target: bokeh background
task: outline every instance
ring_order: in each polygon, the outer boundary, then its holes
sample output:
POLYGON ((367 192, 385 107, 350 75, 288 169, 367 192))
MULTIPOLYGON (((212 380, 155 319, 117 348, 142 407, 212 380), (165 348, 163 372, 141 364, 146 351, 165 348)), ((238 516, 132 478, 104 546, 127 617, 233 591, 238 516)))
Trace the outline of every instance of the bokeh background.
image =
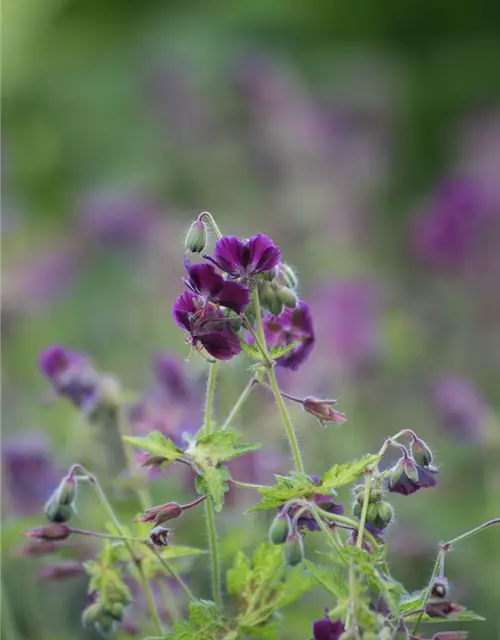
MULTIPOLYGON (((187 349, 169 311, 182 287, 182 241, 197 212, 211 210, 224 232, 248 236, 260 231, 271 236, 300 275, 300 293, 313 309, 318 341, 314 354, 299 372, 281 376, 281 386, 298 395, 323 394, 337 397, 350 422, 323 430, 307 415, 293 409, 308 471, 319 474, 334 463, 378 449, 383 439, 402 428, 413 428, 432 445, 441 470, 437 489, 394 499, 398 519, 391 532, 391 567, 410 590, 422 587, 428 578, 438 542, 500 514, 500 277, 500 5, 494 2, 440 3, 262 1, 185 3, 154 0, 3 0, 3 185, 2 622, 6 640, 92 639, 98 636, 80 628, 79 616, 87 601, 85 575, 63 582, 43 580, 44 567, 55 559, 23 556, 21 531, 43 520, 42 505, 68 466, 78 459, 100 474, 125 521, 135 514, 112 478, 114 448, 67 403, 50 399, 50 387, 38 371, 38 354, 48 344, 60 343, 88 354, 99 369, 118 376, 126 391, 156 405, 155 416, 132 422, 137 433, 158 425, 173 436, 198 427, 207 363, 193 356, 186 364, 187 349), (154 372, 158 352, 183 364, 182 393, 171 394, 171 381, 154 372)), ((467 540, 449 557, 447 572, 458 600, 489 620, 469 627, 472 639, 500 638, 500 555, 498 530, 467 540)), ((289 468, 288 452, 276 411, 263 390, 256 390, 236 422, 250 441, 264 441, 266 451, 232 468, 243 479, 266 482, 289 468)), ((267 535, 268 515, 240 516, 256 496, 233 492, 219 524, 226 565, 238 548, 252 549, 267 535)), ((283 638, 310 638, 311 624, 331 602, 320 589, 289 609, 283 638)), ((223 366, 215 411, 222 420, 249 377, 245 358, 223 366)), ((155 502, 193 497, 190 478, 174 470, 149 482, 155 502)), ((175 525, 176 543, 206 546, 200 513, 193 512, 175 525)), ((78 509, 81 524, 98 530, 104 516, 86 492, 78 509)), ((193 562, 191 584, 200 596, 209 596, 206 559, 193 562)), ((83 561, 94 553, 96 545, 77 542, 60 555, 83 561)), ((139 606, 129 621, 147 625, 139 606)))

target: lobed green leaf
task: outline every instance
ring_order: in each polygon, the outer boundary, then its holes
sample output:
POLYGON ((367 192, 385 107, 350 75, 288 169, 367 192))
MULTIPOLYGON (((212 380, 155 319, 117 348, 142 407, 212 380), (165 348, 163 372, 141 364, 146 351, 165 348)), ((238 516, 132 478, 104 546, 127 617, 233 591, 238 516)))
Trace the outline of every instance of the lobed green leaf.
POLYGON ((166 459, 165 466, 181 457, 183 455, 183 451, 179 448, 170 440, 159 431, 153 431, 143 437, 135 436, 124 436, 123 439, 126 443, 131 444, 156 456, 159 456, 166 459))
POLYGON ((334 465, 323 475, 318 486, 319 489, 324 489, 329 490, 338 488, 348 484, 356 480, 363 475, 368 467, 377 463, 381 458, 380 454, 369 454, 359 460, 352 461, 352 462, 334 465))

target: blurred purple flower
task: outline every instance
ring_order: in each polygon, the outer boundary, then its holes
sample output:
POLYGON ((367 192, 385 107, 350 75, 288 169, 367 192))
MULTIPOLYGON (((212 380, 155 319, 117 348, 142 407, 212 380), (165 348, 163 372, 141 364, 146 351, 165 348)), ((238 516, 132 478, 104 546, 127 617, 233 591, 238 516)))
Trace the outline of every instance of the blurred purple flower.
POLYGON ((478 249, 478 240, 489 215, 489 201, 486 195, 476 182, 465 179, 455 178, 446 181, 438 187, 436 194, 422 214, 416 220, 412 229, 412 238, 417 256, 424 262, 436 268, 456 269, 467 265, 474 257, 478 249))
POLYGON ((154 368, 156 379, 160 387, 161 391, 165 393, 169 400, 176 402, 182 402, 188 399, 190 392, 188 379, 178 358, 162 353, 156 353, 154 360, 154 368))
POLYGON ((202 347, 212 356, 217 359, 224 360, 230 359, 242 351, 239 339, 226 322, 220 321, 223 317, 220 311, 203 305, 203 300, 193 293, 186 291, 178 297, 173 307, 173 316, 178 326, 189 332, 191 345, 196 349, 202 347))
POLYGON ((79 226, 84 235, 89 237, 94 242, 99 242, 105 245, 128 246, 137 246, 143 244, 148 238, 154 229, 159 217, 159 206, 139 193, 115 191, 106 192, 98 192, 87 196, 82 200, 77 215, 79 226))
MULTIPOLYGON (((335 515, 344 515, 344 510, 343 505, 334 501, 331 494, 313 494, 312 499, 315 504, 321 509, 335 515)), ((320 528, 314 517, 310 511, 305 511, 299 518, 297 522, 298 528, 307 528, 310 532, 320 531, 320 528)), ((303 507, 297 506, 293 506, 288 508, 287 512, 291 519, 293 515, 303 507)), ((321 476, 313 475, 310 477, 316 485, 318 484, 321 476)), ((283 507, 279 509, 282 511, 283 507)))
POLYGON ((295 309, 287 309, 278 317, 270 316, 265 319, 265 327, 266 341, 270 347, 284 347, 296 343, 296 347, 286 354, 277 359, 277 365, 295 371, 309 356, 314 346, 315 338, 312 316, 308 305, 301 300, 295 309))
POLYGON ((344 625, 341 620, 331 621, 328 616, 328 609, 325 609, 325 617, 313 623, 313 632, 314 640, 338 640, 344 631, 345 630, 344 625))
POLYGON ((475 441, 480 438, 485 416, 485 407, 472 385, 464 379, 452 376, 444 376, 435 382, 432 395, 433 403, 439 419, 443 427, 451 434, 465 441, 475 441))
POLYGON ((209 302, 225 307, 234 311, 239 314, 243 311, 248 304, 249 300, 249 290, 235 281, 225 280, 215 270, 213 266, 209 264, 201 264, 191 265, 186 261, 186 266, 188 270, 188 279, 184 281, 187 287, 192 291, 200 296, 204 301, 205 305, 209 302))
POLYGON ((233 236, 224 236, 217 241, 214 251, 214 258, 207 255, 203 256, 232 277, 239 277, 246 282, 253 275, 272 269, 280 262, 280 250, 269 237, 260 233, 245 241, 233 236))
POLYGON ((30 432, 17 439, 3 443, 2 448, 2 463, 4 486, 6 494, 6 503, 14 512, 22 514, 36 513, 40 510, 58 484, 59 475, 55 468, 52 457, 47 448, 45 440, 40 432, 30 432))

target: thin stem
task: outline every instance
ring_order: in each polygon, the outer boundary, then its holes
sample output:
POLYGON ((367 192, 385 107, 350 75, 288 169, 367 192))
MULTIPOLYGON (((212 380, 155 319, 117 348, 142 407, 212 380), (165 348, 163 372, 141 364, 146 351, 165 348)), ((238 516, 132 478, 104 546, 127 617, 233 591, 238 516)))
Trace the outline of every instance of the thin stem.
POLYGON ((71 533, 81 535, 118 540, 128 541, 138 543, 144 543, 144 540, 137 538, 132 537, 109 534, 80 529, 71 528, 71 533))
MULTIPOLYGON (((215 520, 215 511, 213 503, 211 499, 205 500, 205 512, 207 525, 207 529, 212 566, 212 586, 214 601, 219 608, 222 604, 220 562, 220 556, 218 544, 215 520)), ((209 435, 212 431, 212 414, 217 372, 217 362, 210 365, 207 387, 205 410, 204 431, 205 435, 209 435)))
POLYGON ((417 632, 424 615, 426 607, 428 603, 431 596, 431 592, 433 583, 435 579, 438 575, 443 562, 444 558, 445 551, 441 549, 438 554, 433 570, 432 574, 425 592, 424 596, 422 600, 421 609, 418 617, 413 627, 411 636, 415 636, 417 632))
POLYGON ((272 365, 272 361, 268 353, 267 348, 265 344, 265 336, 262 340, 259 336, 255 331, 251 323, 244 314, 241 317, 244 324, 247 329, 251 335, 257 347, 261 353, 264 363, 270 366, 272 365))
MULTIPOLYGON (((129 540, 124 540, 125 545, 137 570, 139 578, 138 580, 143 589, 151 616, 154 624, 156 633, 163 634, 162 626, 151 589, 148 581, 145 575, 141 560, 136 554, 129 540)), ((80 465, 75 465, 74 468, 81 470, 86 476, 92 485, 104 509, 105 509, 121 536, 125 538, 123 529, 112 507, 100 485, 96 477, 89 473, 85 468, 80 465)))
POLYGON ((185 511, 190 509, 198 505, 204 501, 205 499, 206 501, 206 497, 207 496, 203 495, 189 503, 182 505, 182 510, 185 511))
POLYGON ((193 594, 187 585, 184 581, 172 566, 170 562, 166 559, 162 557, 159 551, 154 548, 153 546, 148 547, 153 551, 160 562, 167 570, 170 574, 179 584, 188 598, 194 602, 195 598, 193 594))
POLYGON ((258 289, 257 287, 253 287, 252 294, 254 304, 257 328, 257 338, 260 343, 260 348, 264 357, 265 361, 268 363, 272 362, 268 352, 266 343, 262 317, 262 313, 258 289))
POLYGON ((9 638, 9 640, 17 640, 19 637, 17 626, 15 622, 15 617, 12 609, 10 600, 5 587, 5 581, 2 576, 1 595, 1 625, 2 637, 9 638))
MULTIPOLYGON (((318 508, 318 510, 322 517, 340 525, 344 525, 359 532, 359 523, 347 517, 335 514, 332 514, 322 509, 318 508)), ((377 542, 369 532, 365 530, 364 536, 377 554, 380 548, 377 542)))
POLYGON ((256 383, 255 378, 252 377, 247 384, 239 397, 236 402, 221 428, 223 430, 227 429, 234 419, 242 407, 252 390, 256 383))
POLYGON ((308 503, 308 507, 318 525, 323 532, 327 538, 329 543, 336 552, 341 545, 339 545, 339 540, 335 538, 330 528, 326 526, 321 516, 320 511, 314 503, 308 503))
POLYGON ((214 218, 209 212, 205 211, 206 212, 201 212, 198 216, 198 220, 203 221, 203 218, 207 220, 214 231, 218 239, 222 238, 222 234, 214 218))
POLYGON ((447 550, 454 544, 459 541, 469 537, 489 527, 500 523, 500 518, 495 518, 484 523, 462 534, 451 540, 441 544, 441 546, 447 550))
POLYGON ((230 484, 239 487, 247 489, 256 490, 258 491, 264 489, 268 489, 269 487, 265 485, 243 482, 230 478, 229 481, 230 484))

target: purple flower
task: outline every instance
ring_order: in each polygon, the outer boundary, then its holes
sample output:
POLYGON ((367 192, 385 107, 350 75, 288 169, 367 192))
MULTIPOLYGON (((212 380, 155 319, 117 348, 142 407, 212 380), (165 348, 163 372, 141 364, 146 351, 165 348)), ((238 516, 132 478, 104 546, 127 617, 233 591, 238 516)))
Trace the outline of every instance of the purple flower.
POLYGON ((188 270, 188 279, 184 281, 187 287, 192 291, 200 296, 204 300, 205 305, 209 302, 229 308, 239 314, 245 309, 249 302, 249 293, 248 289, 236 282, 224 279, 221 275, 217 273, 212 265, 208 264, 202 264, 190 265, 186 260, 186 266, 188 270))
POLYGON ((436 486, 436 478, 437 470, 431 467, 424 467, 417 465, 413 459, 405 452, 392 471, 389 481, 389 492, 398 493, 404 495, 410 495, 422 488, 429 488, 436 486))
MULTIPOLYGON (((329 494, 318 494, 314 493, 312 497, 313 502, 321 509, 335 515, 344 515, 344 510, 343 505, 332 500, 332 496, 329 494)), ((307 528, 310 532, 320 531, 320 528, 314 517, 310 511, 306 511, 297 519, 297 526, 300 528, 307 528)), ((292 518, 297 511, 303 507, 293 505, 287 509, 289 517, 292 518)), ((311 478, 315 484, 318 484, 320 480, 320 476, 312 475, 311 478)), ((279 510, 282 511, 283 507, 279 510)))
POLYGON ((338 640, 345 630, 344 624, 339 620, 331 621, 327 616, 328 609, 325 609, 325 617, 313 623, 313 632, 314 640, 338 640))
POLYGON ((312 318, 309 307, 306 303, 301 301, 295 309, 286 309, 278 318, 272 317, 268 318, 265 322, 266 341, 270 347, 276 346, 283 347, 296 343, 296 347, 283 356, 277 359, 277 364, 282 367, 295 370, 308 358, 314 346, 315 340, 315 336, 312 318))
POLYGON ((53 345, 42 352, 39 360, 40 370, 50 381, 57 394, 68 398, 76 407, 84 409, 94 406, 99 395, 99 377, 87 358, 78 352, 72 351, 60 345, 53 345))
POLYGON ((203 347, 212 357, 222 360, 230 359, 241 351, 241 346, 238 337, 223 319, 221 312, 203 304, 203 300, 199 296, 187 291, 178 297, 173 308, 173 314, 176 324, 190 333, 190 344, 197 349, 203 347))
POLYGON ((481 434, 481 428, 484 422, 484 406, 472 385, 466 380, 451 376, 446 376, 436 381, 433 393, 433 401, 440 421, 445 429, 465 441, 477 441, 481 434))
POLYGON ((167 396, 172 400, 177 402, 181 402, 187 399, 190 395, 190 391, 187 378, 183 369, 177 358, 161 353, 155 355, 154 364, 154 369, 157 380, 162 391, 166 392, 167 396))
POLYGON ((272 269, 280 262, 280 250, 269 237, 259 233, 247 241, 243 241, 233 236, 226 236, 219 239, 216 244, 213 257, 206 255, 204 257, 235 279, 239 277, 246 282, 253 275, 272 269))

